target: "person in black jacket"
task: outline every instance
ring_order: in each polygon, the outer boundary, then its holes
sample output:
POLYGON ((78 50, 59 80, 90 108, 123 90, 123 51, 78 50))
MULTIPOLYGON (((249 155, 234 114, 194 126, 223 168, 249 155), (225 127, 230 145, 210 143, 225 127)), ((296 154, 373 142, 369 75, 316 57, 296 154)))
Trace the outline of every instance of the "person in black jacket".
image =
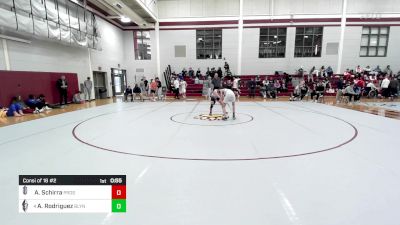
POLYGON ((66 103, 67 105, 67 93, 68 83, 65 77, 66 76, 61 76, 61 77, 58 81, 57 79, 56 85, 60 95, 60 105, 63 105, 63 100, 65 105, 66 103))
POLYGON ((255 98, 256 80, 255 82, 254 78, 251 78, 251 80, 249 80, 247 84, 249 91, 249 98, 255 98))

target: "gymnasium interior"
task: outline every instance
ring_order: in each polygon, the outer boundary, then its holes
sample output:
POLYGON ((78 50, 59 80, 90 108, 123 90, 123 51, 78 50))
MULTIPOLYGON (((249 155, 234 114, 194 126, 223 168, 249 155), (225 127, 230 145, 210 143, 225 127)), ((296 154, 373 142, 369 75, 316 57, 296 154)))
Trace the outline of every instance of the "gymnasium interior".
POLYGON ((9 225, 146 225, 377 225, 398 225, 400 198, 399 130, 400 126, 400 0, 64 0, 0 0, 0 224, 9 225))

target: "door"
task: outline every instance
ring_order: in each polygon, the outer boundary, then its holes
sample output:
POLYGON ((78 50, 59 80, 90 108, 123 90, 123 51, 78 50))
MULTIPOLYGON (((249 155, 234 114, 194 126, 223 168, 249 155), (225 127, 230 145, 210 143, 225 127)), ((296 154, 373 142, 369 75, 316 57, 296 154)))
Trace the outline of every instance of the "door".
POLYGON ((105 89, 106 91, 106 74, 107 73, 103 72, 94 71, 93 74, 93 79, 95 95, 95 99, 100 99, 100 90, 104 91, 105 89))
POLYGON ((112 78, 112 82, 113 96, 122 95, 123 95, 125 89, 127 85, 126 80, 126 70, 116 69, 117 68, 112 68, 111 71, 112 78))

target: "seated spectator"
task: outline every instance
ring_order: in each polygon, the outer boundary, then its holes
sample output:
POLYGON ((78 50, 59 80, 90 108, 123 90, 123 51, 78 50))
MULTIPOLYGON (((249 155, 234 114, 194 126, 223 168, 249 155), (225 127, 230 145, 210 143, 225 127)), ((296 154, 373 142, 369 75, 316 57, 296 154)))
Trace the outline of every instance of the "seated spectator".
POLYGON ((9 117, 19 117, 24 116, 23 109, 18 102, 18 101, 17 97, 14 97, 13 96, 12 101, 7 111, 6 115, 9 117))
POLYGON ((281 85, 281 92, 287 92, 288 90, 286 85, 285 80, 280 81, 282 82, 281 85))
POLYGON ((263 98, 265 99, 267 96, 267 87, 269 82, 268 81, 266 77, 262 82, 262 84, 260 88, 260 92, 263 98))
POLYGON ((216 71, 218 75, 219 78, 222 78, 223 76, 223 72, 221 68, 222 67, 218 67, 218 70, 216 71))
POLYGON ((296 101, 300 100, 301 91, 300 88, 300 84, 296 85, 296 86, 290 98, 288 99, 291 101, 296 101))
POLYGON ((319 80, 317 84, 316 83, 314 91, 311 94, 311 100, 317 101, 319 100, 320 96, 322 96, 325 90, 325 86, 323 82, 321 81, 323 80, 319 80), (316 99, 314 100, 314 96, 316 96, 316 99))
POLYGON ((301 66, 297 71, 297 75, 299 76, 303 76, 304 72, 303 68, 301 66))
POLYGON ((28 97, 28 100, 26 101, 26 105, 30 108, 36 111, 33 112, 35 113, 39 113, 44 111, 44 108, 43 108, 45 105, 38 101, 37 100, 34 95, 30 94, 28 97))
POLYGON ((343 92, 344 94, 344 96, 348 96, 349 98, 349 100, 351 103, 353 96, 355 101, 356 100, 358 95, 354 90, 354 83, 352 83, 352 84, 346 87, 343 92))
POLYGON ((183 68, 181 74, 183 80, 183 76, 184 78, 187 74, 187 72, 186 68, 183 68))
POLYGON ((372 70, 373 74, 374 72, 376 76, 377 76, 383 72, 381 70, 378 64, 376 68, 372 70))
POLYGON ((124 100, 127 101, 128 101, 128 97, 130 96, 131 98, 131 102, 133 102, 133 92, 131 88, 131 86, 129 86, 125 89, 124 94, 124 100))
POLYGON ((277 89, 275 87, 273 82, 269 82, 266 89, 266 94, 268 98, 271 98, 276 99, 277 97, 277 89))
POLYGON ((141 101, 142 99, 143 101, 142 96, 142 95, 140 87, 139 88, 138 84, 135 84, 135 86, 132 91, 133 96, 132 99, 135 99, 136 96, 139 96, 141 101))
POLYGON ((368 97, 373 97, 378 95, 378 90, 376 86, 375 86, 373 82, 367 82, 367 84, 364 90, 365 95, 368 97))
POLYGON ((300 100, 304 100, 302 99, 307 95, 308 91, 308 88, 304 81, 303 80, 300 84, 300 91, 301 97, 300 95, 300 100))
POLYGON ((81 97, 82 92, 79 91, 73 95, 73 103, 76 104, 81 104, 85 103, 85 99, 84 101, 81 97))
POLYGON ((370 74, 371 70, 370 66, 368 64, 364 69, 364 73, 366 74, 370 74))
POLYGON ((274 82, 274 86, 277 91, 280 92, 281 90, 281 85, 278 80, 275 80, 274 82))
POLYGON ((46 110, 50 110, 53 108, 51 108, 46 100, 44 95, 42 93, 41 95, 40 93, 39 98, 36 99, 39 104, 44 106, 42 107, 46 110))
POLYGON ((26 114, 38 113, 39 112, 34 109, 29 108, 22 99, 22 98, 19 94, 17 97, 16 95, 16 99, 15 103, 19 104, 22 109, 23 113, 26 114))

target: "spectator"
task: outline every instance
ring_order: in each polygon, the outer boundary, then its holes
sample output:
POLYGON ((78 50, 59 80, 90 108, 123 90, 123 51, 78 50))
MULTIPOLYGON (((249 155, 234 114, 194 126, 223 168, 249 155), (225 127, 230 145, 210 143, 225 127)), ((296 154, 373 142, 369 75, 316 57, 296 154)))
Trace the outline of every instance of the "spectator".
POLYGON ((179 86, 180 86, 179 82, 177 78, 174 78, 173 87, 173 89, 175 96, 174 95, 175 99, 179 99, 179 86))
POLYGON ((23 101, 21 96, 19 95, 17 96, 16 97, 15 103, 19 104, 22 109, 23 113, 26 114, 38 113, 40 111, 33 109, 32 109, 26 105, 24 101, 23 101))
POLYGON ((300 95, 300 100, 304 100, 302 99, 307 95, 308 91, 308 88, 304 81, 303 80, 300 84, 300 93, 301 97, 300 95))
POLYGON ((385 75, 385 77, 382 82, 381 84, 382 92, 382 96, 386 98, 389 97, 390 97, 390 92, 389 88, 390 80, 388 79, 388 75, 385 75))
POLYGON ((369 65, 367 65, 364 69, 364 73, 369 74, 371 73, 371 69, 369 65))
POLYGON ((132 86, 127 86, 127 87, 124 92, 124 99, 127 103, 128 99, 129 95, 131 98, 131 102, 133 102, 133 91, 131 87, 132 86))
POLYGON ((230 70, 229 65, 225 60, 224 67, 225 71, 225 75, 229 75, 228 74, 230 70))
POLYGON ((149 83, 147 79, 145 77, 144 79, 143 83, 144 81, 144 85, 145 91, 142 93, 145 93, 146 97, 149 93, 149 83))
POLYGON ((50 108, 48 103, 45 99, 45 96, 42 94, 40 94, 38 99, 37 100, 38 104, 39 104, 46 110, 50 110, 53 108, 50 108))
POLYGON ((210 69, 211 68, 207 67, 206 76, 208 77, 212 77, 215 75, 211 74, 211 73, 210 69))
POLYGON ((351 102, 353 97, 355 98, 353 99, 356 99, 358 95, 354 90, 354 83, 350 84, 352 85, 347 86, 344 90, 344 96, 348 96, 349 97, 349 101, 351 102))
MULTIPOLYGON (((399 81, 395 78, 391 78, 388 88, 389 88, 390 96, 393 100, 393 98, 398 96, 399 86, 399 81)), ((388 74, 387 76, 389 76, 388 74)))
POLYGON ((359 75, 363 73, 364 72, 363 67, 362 69, 360 65, 359 64, 356 68, 356 71, 355 71, 357 75, 359 75))
POLYGON ((140 81, 139 86, 141 90, 141 94, 142 92, 145 96, 146 94, 146 89, 144 81, 146 79, 143 77, 140 81))
POLYGON ((300 88, 300 84, 296 85, 296 86, 289 100, 291 101, 295 101, 300 100, 301 91, 300 88))
POLYGON ((393 72, 392 71, 390 67, 390 65, 386 65, 388 66, 385 68, 383 73, 386 75, 390 75, 388 76, 391 77, 393 72))
POLYGON ((221 67, 219 67, 217 71, 218 77, 221 78, 223 77, 223 73, 221 67))
POLYGON ((217 73, 216 74, 215 72, 214 77, 212 80, 213 90, 218 89, 222 88, 221 87, 221 77, 220 79, 217 73))
POLYGON ((152 101, 156 101, 156 96, 158 83, 157 82, 154 78, 154 81, 152 78, 150 85, 150 92, 152 100, 152 101))
POLYGON ((34 110, 34 113, 39 113, 44 111, 43 106, 44 108, 44 104, 43 104, 40 102, 38 102, 34 95, 31 94, 28 96, 28 100, 26 101, 26 105, 30 108, 34 110))
POLYGON ((91 80, 90 81, 90 77, 87 77, 87 80, 84 81, 84 88, 85 100, 90 101, 91 101, 91 97, 92 87, 93 84, 91 80))
POLYGON ((273 82, 269 82, 268 86, 267 87, 267 93, 266 93, 268 98, 271 98, 276 99, 277 97, 277 89, 275 87, 273 82))
POLYGON ((376 76, 380 75, 382 72, 378 64, 377 67, 371 72, 374 72, 376 76))
POLYGON ((203 89, 202 93, 204 97, 205 95, 206 100, 209 100, 211 94, 212 86, 212 80, 210 76, 207 76, 207 81, 206 79, 203 83, 203 89))
POLYGON ((199 78, 201 77, 201 72, 199 67, 198 70, 196 72, 196 77, 199 78))
POLYGON ((262 84, 260 90, 262 96, 265 100, 267 97, 267 87, 269 83, 268 79, 267 78, 266 76, 265 78, 262 82, 262 84))
POLYGON ((277 91, 280 92, 281 90, 281 85, 278 80, 275 80, 274 82, 274 86, 277 91))
POLYGON ((188 70, 189 76, 189 77, 193 78, 195 76, 194 71, 191 66, 190 68, 189 66, 189 72, 188 70))
POLYGON ((326 73, 328 77, 332 77, 333 75, 333 70, 331 66, 328 66, 326 70, 326 73))
POLYGON ((235 94, 237 100, 239 100, 240 94, 240 77, 236 76, 235 76, 233 80, 233 82, 232 89, 235 94))
POLYGON ((82 99, 81 96, 82 92, 79 91, 73 95, 73 103, 78 104, 82 104, 86 101, 82 99))
POLYGON ((161 100, 162 96, 162 84, 159 78, 157 77, 156 76, 155 80, 157 84, 157 96, 158 100, 161 100))
POLYGON ((254 99, 255 97, 255 95, 256 83, 254 79, 255 78, 251 78, 251 80, 249 80, 247 84, 249 91, 249 98, 253 97, 254 99))
POLYGON ((187 83, 184 79, 180 81, 180 90, 179 90, 181 95, 185 100, 186 98, 186 91, 187 87, 187 83))
POLYGON ((65 76, 60 76, 62 77, 58 80, 57 81, 56 85, 59 92, 60 100, 60 105, 63 105, 63 101, 66 106, 67 102, 67 93, 68 83, 65 76))
POLYGON ((324 66, 323 65, 320 69, 320 76, 326 77, 326 70, 324 66))
POLYGON ((12 101, 7 111, 6 115, 10 117, 14 116, 15 117, 19 117, 24 116, 23 110, 21 106, 17 102, 17 97, 13 97, 12 100, 12 101))
POLYGON ((138 85, 139 84, 135 84, 135 85, 132 91, 132 95, 133 95, 132 99, 134 100, 136 96, 139 96, 141 101, 142 99, 143 101, 141 89, 138 85))
POLYGON ((182 77, 185 77, 187 75, 187 71, 186 68, 183 68, 181 73, 182 77))

